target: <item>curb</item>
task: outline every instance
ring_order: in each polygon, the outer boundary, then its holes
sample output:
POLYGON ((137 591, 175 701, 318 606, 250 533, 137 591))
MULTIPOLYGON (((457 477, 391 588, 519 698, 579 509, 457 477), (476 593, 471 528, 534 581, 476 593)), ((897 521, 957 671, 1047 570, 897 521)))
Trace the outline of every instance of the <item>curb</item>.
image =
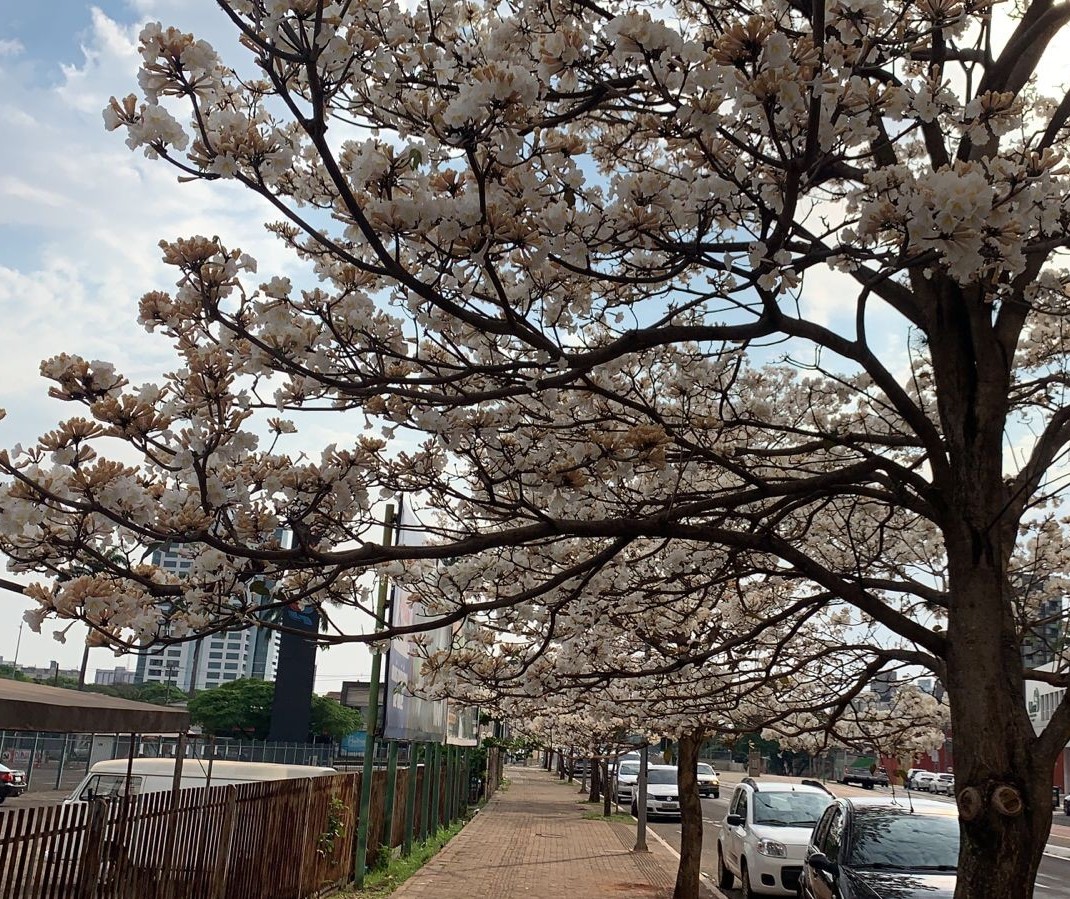
MULTIPOLYGON (((709 894, 712 899, 729 899, 725 894, 720 891, 706 873, 700 871, 700 882, 702 886, 709 894)), ((646 832, 647 836, 652 838, 663 847, 679 862, 680 854, 662 837, 650 828, 647 828, 646 832)), ((633 820, 636 820, 633 815, 633 820)))

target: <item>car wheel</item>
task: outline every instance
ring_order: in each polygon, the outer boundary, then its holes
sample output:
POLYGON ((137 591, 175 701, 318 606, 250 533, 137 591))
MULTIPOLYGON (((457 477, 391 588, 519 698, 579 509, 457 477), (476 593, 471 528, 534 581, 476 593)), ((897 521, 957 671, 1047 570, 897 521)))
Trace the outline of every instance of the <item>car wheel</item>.
POLYGON ((6 791, 5 793, 0 793, 0 804, 4 803, 7 797, 6 791))
POLYGON ((740 889, 740 893, 741 899, 754 899, 754 894, 750 885, 748 868, 745 860, 741 860, 740 878, 741 882, 740 889))
POLYGON ((734 877, 724 864, 724 860, 720 843, 717 844, 717 851, 716 868, 718 887, 722 890, 731 889, 734 882, 734 877))
POLYGON ((719 790, 715 790, 712 795, 714 799, 719 799, 719 790))

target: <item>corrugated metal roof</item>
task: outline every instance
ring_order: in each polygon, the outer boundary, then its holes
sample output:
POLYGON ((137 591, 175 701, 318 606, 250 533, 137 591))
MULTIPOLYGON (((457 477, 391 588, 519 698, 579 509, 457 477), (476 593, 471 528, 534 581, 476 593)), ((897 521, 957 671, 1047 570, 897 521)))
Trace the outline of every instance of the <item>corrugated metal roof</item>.
POLYGON ((188 710, 132 701, 93 692, 84 692, 13 680, 0 679, 0 730, 33 731, 60 733, 116 733, 171 734, 184 732, 190 727, 188 710))

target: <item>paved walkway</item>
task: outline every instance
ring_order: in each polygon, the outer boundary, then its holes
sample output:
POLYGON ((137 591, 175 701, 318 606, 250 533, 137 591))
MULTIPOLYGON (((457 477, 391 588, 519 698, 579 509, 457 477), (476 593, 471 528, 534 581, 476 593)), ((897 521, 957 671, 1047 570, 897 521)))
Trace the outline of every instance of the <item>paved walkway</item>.
POLYGON ((563 782, 539 767, 507 767, 508 788, 500 791, 450 843, 392 895, 393 899, 509 899, 522 896, 584 899, 668 899, 675 881, 677 859, 667 847, 650 837, 650 853, 634 853, 635 825, 621 821, 585 820, 584 814, 602 807, 584 802, 577 785, 563 782))

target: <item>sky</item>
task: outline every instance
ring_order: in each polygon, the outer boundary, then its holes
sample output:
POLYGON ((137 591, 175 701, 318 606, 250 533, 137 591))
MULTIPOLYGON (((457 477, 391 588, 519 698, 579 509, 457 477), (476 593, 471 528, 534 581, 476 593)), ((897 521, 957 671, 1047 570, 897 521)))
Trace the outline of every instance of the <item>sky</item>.
MULTIPOLYGON (((143 292, 173 287, 173 270, 160 263, 159 239, 198 234, 213 235, 258 257, 261 273, 292 275, 295 263, 263 230, 262 222, 273 217, 257 198, 230 184, 179 184, 173 169, 128 150, 121 132, 105 132, 101 113, 111 97, 137 92, 137 36, 145 21, 160 21, 209 40, 224 57, 233 58, 234 34, 212 0, 106 0, 92 5, 81 0, 50 0, 46 3, 0 3, 0 314, 0 405, 8 414, 0 423, 0 447, 29 444, 75 410, 47 397, 48 385, 37 372, 41 361, 62 352, 110 361, 134 383, 154 379, 174 361, 165 338, 147 334, 137 323, 137 304, 143 292)), ((83 649, 74 628, 66 645, 54 641, 48 622, 39 635, 22 628, 19 663, 78 667, 83 649)), ((318 655, 316 691, 336 690, 340 680, 366 676, 370 657, 361 647, 336 647, 318 655)), ((12 660, 19 640, 19 623, 27 604, 18 595, 0 591, 0 657, 12 660)), ((331 433, 326 422, 302 430, 309 447, 352 440, 352 434, 331 433)), ((94 649, 88 669, 134 666, 134 658, 116 659, 108 649, 94 649)))

